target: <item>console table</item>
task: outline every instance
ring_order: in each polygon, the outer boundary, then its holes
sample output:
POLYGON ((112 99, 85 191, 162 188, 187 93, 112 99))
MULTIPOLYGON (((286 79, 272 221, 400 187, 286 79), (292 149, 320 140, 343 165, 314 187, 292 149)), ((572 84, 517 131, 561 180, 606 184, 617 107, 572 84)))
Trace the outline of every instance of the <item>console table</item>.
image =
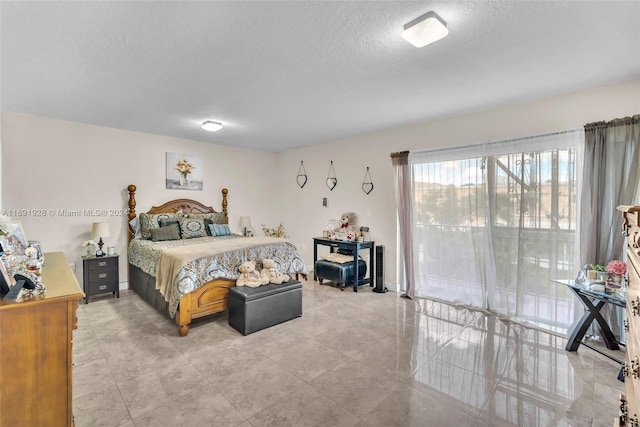
POLYGON ((617 341, 610 327, 600 312, 603 307, 608 303, 624 308, 626 307, 626 298, 617 294, 608 294, 604 292, 592 291, 588 288, 588 284, 584 285, 573 280, 554 280, 554 282, 568 287, 577 297, 586 309, 582 317, 570 333, 567 344, 565 348, 566 351, 577 351, 578 347, 582 344, 619 363, 623 362, 600 350, 582 341, 584 336, 594 320, 597 322, 602 333, 602 337, 606 347, 612 350, 619 350, 619 345, 624 345, 617 341))
MULTIPOLYGON (((359 286, 365 284, 373 284, 373 277, 375 277, 374 247, 376 242, 372 241, 361 241, 357 242, 351 241, 337 241, 324 238, 313 238, 314 242, 314 255, 313 264, 314 266, 318 258, 318 245, 330 247, 331 253, 339 249, 343 249, 352 251, 354 256, 354 265, 357 266, 358 258, 360 250, 369 249, 369 263, 370 265, 368 277, 361 279, 358 278, 358 269, 354 267, 354 273, 355 277, 353 283, 353 288, 354 292, 357 292, 359 286)), ((316 272, 314 267, 314 281, 317 280, 316 272)))

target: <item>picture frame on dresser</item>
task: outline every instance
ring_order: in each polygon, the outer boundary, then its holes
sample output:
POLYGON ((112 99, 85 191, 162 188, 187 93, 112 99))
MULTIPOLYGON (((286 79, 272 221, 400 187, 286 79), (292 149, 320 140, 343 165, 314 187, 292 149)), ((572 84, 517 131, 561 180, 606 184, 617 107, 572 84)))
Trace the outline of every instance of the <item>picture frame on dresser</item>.
POLYGON ((9 235, 16 241, 25 249, 28 247, 28 241, 25 234, 21 221, 14 220, 10 223, 9 230, 9 235))
POLYGON ((14 280, 10 275, 4 263, 4 261, 0 260, 0 294, 5 295, 10 291, 10 289, 14 284, 14 280))

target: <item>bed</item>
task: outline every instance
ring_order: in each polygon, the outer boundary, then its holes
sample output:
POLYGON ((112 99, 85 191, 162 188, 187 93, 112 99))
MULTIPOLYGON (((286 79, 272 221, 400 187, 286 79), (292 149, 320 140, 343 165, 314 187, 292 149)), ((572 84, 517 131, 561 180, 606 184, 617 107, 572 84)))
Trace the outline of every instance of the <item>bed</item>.
POLYGON ((256 260, 260 269, 261 259, 268 258, 274 259, 283 272, 296 279, 307 278, 308 272, 294 245, 286 239, 269 237, 245 237, 234 235, 209 236, 182 238, 156 241, 148 240, 151 231, 155 240, 177 217, 181 229, 189 233, 182 218, 195 218, 194 223, 199 224, 201 218, 223 229, 228 222, 228 190, 224 187, 221 192, 222 199, 220 212, 195 200, 187 199, 172 200, 138 215, 136 211, 135 185, 128 185, 128 216, 129 222, 128 239, 129 287, 160 312, 168 318, 175 318, 180 336, 187 336, 191 320, 227 310, 229 288, 233 287, 238 276, 237 266, 248 260, 256 260))

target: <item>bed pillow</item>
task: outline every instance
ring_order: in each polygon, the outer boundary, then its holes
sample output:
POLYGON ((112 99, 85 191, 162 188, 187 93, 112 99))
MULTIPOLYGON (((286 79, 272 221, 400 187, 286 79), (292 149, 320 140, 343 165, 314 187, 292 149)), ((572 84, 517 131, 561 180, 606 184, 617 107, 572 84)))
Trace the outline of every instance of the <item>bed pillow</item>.
POLYGON ((180 232, 180 223, 178 219, 176 218, 160 218, 159 223, 160 227, 167 227, 172 225, 176 225, 178 229, 179 234, 180 232))
POLYGON ((210 235, 216 237, 223 236, 227 236, 231 235, 230 227, 226 224, 209 224, 210 235))
POLYGON ((207 235, 203 218, 185 218, 183 217, 179 219, 181 235, 183 239, 195 238, 200 237, 206 237, 207 235))
POLYGON ((178 224, 172 224, 172 225, 156 228, 150 229, 151 239, 152 241, 156 241, 179 240, 180 238, 180 230, 178 224))
POLYGON ((142 239, 140 225, 138 215, 131 220, 129 222, 130 227, 131 227, 134 233, 134 239, 142 239))
POLYGON ((209 220, 213 223, 222 224, 227 222, 226 218, 224 214, 220 212, 213 212, 211 213, 192 213, 186 214, 182 213, 181 217, 190 218, 200 218, 204 220, 209 220))
POLYGON ((175 213, 167 213, 153 214, 141 213, 139 215, 139 219, 141 235, 143 239, 151 239, 151 229, 160 227, 160 220, 164 218, 172 218, 177 219, 178 215, 175 213))

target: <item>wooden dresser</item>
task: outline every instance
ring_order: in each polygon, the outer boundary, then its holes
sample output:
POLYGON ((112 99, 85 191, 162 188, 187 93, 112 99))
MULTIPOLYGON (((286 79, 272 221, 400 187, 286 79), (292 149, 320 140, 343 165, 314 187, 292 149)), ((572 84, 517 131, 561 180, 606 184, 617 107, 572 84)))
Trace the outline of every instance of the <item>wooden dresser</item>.
POLYGON ((63 252, 45 254, 45 264, 42 270, 42 281, 46 288, 46 294, 37 299, 16 302, 0 300, 0 426, 73 426, 72 403, 72 331, 77 325, 76 311, 79 301, 84 295, 75 276, 69 267, 63 252))
POLYGON ((614 426, 631 426, 636 427, 640 426, 640 206, 620 206, 616 209, 621 211, 624 219, 623 228, 623 233, 626 237, 626 260, 629 280, 628 284, 625 326, 626 336, 626 352, 624 368, 625 376, 625 393, 620 396, 620 413, 614 422, 614 426))

